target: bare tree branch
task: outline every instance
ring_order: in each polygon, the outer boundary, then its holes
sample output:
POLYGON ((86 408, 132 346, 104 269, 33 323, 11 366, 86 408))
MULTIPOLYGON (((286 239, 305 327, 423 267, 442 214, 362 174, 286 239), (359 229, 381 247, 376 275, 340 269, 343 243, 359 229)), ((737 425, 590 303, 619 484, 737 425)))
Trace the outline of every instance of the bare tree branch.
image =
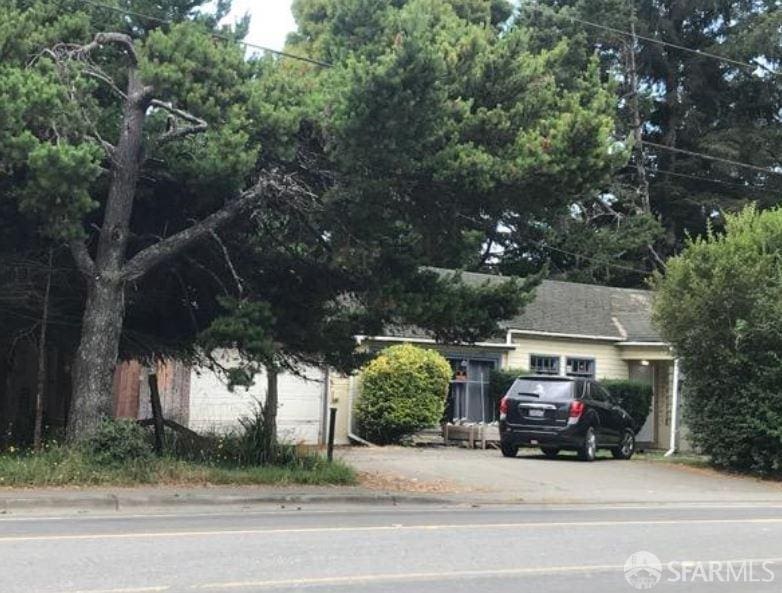
POLYGON ((229 251, 215 230, 214 229, 209 232, 220 247, 227 265, 234 279, 240 297, 243 293, 243 283, 230 257, 229 251))
POLYGON ((127 99, 126 93, 120 89, 112 78, 101 69, 91 63, 83 69, 83 73, 104 83, 115 93, 123 99, 127 99))
POLYGON ((163 240, 140 251, 123 266, 121 276, 124 281, 131 281, 139 279, 151 269, 171 257, 179 253, 230 221, 243 212, 259 204, 261 200, 269 202, 284 196, 294 197, 310 192, 290 175, 284 175, 276 171, 266 171, 255 185, 227 204, 221 209, 197 223, 163 240))
POLYGON ((83 240, 79 239, 73 239, 70 243, 71 252, 79 270, 86 275, 90 275, 94 273, 94 262, 88 251, 87 247, 83 240))
POLYGON ((190 113, 172 106, 172 105, 156 99, 154 99, 149 103, 154 107, 159 108, 164 110, 175 116, 173 120, 173 126, 164 134, 159 139, 159 144, 164 144, 182 137, 203 132, 208 129, 208 123, 204 120, 190 113), (192 124, 181 128, 177 127, 175 118, 179 118, 192 124))
POLYGON ((138 66, 138 57, 133 40, 129 35, 115 32, 102 32, 96 34, 92 42, 83 46, 78 46, 74 48, 76 56, 85 56, 104 45, 113 44, 124 47, 134 66, 138 66))

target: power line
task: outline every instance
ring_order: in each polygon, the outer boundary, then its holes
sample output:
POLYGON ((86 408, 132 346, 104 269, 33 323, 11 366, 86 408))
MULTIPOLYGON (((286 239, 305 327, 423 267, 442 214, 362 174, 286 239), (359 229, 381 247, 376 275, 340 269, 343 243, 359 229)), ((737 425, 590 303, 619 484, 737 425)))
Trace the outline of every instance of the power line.
POLYGON ((690 156, 697 157, 734 166, 738 166, 757 171, 762 173, 782 176, 782 170, 776 170, 734 160, 683 149, 665 145, 645 140, 641 140, 643 144, 656 148, 690 156))
MULTIPOLYGON (((226 41, 237 43, 246 47, 260 50, 284 57, 309 63, 323 67, 332 67, 332 64, 318 60, 274 49, 260 45, 236 39, 229 36, 223 35, 216 33, 209 33, 212 37, 226 41)), ((134 16, 170 26, 176 24, 174 21, 163 19, 142 13, 123 8, 113 6, 92 0, 79 0, 83 3, 97 8, 101 8, 122 14, 134 16)))
MULTIPOLYGON (((653 38, 640 35, 630 31, 626 31, 575 17, 556 13, 556 15, 586 25, 624 35, 629 37, 676 48, 688 52, 738 65, 755 68, 759 66, 745 62, 694 49, 653 38)), ((644 145, 689 155, 737 166, 743 167, 767 174, 782 175, 782 171, 776 171, 750 164, 659 144, 644 140, 640 140, 644 145)), ((330 63, 270 48, 256 44, 239 40, 215 33, 209 33, 213 37, 288 58, 297 60, 328 68, 333 67, 330 63)), ((173 21, 91 0, 79 0, 84 4, 113 11, 118 13, 135 16, 168 25, 175 25, 173 21)), ((543 12, 543 7, 533 5, 529 8, 543 12)), ((774 76, 779 74, 773 71, 774 76)))
POLYGON ((598 263, 605 266, 613 268, 645 275, 651 274, 653 270, 642 270, 637 268, 611 263, 607 260, 590 257, 585 255, 544 244, 543 242, 531 241, 535 244, 544 249, 551 250, 582 259, 598 263))
POLYGON ((654 172, 678 177, 718 184, 730 187, 734 187, 739 189, 765 193, 779 194, 782 190, 776 192, 768 188, 757 187, 749 185, 744 185, 706 177, 672 171, 658 168, 654 172))
MULTIPOLYGON (((760 68, 774 76, 778 76, 782 73, 772 70, 762 64, 748 62, 697 49, 651 37, 635 34, 633 32, 624 30, 579 18, 571 15, 566 15, 558 12, 553 14, 558 17, 568 19, 577 23, 629 37, 668 47, 700 56, 717 60, 734 65, 754 69, 760 68)), ((545 9, 538 5, 531 5, 528 7, 540 13, 546 13, 545 9)))

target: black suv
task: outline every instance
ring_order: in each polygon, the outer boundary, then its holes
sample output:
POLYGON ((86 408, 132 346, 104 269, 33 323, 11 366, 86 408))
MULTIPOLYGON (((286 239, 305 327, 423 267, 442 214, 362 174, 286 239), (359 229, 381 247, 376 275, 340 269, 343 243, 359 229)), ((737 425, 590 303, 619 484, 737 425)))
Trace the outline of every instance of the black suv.
POLYGON ((607 390, 593 380, 588 379, 541 375, 530 375, 517 378, 500 402, 500 419, 499 424, 502 454, 507 457, 516 457, 519 447, 538 446, 547 457, 554 457, 562 450, 575 450, 583 461, 593 461, 598 448, 609 448, 616 459, 630 459, 635 449, 634 423, 630 415, 619 406, 607 390))

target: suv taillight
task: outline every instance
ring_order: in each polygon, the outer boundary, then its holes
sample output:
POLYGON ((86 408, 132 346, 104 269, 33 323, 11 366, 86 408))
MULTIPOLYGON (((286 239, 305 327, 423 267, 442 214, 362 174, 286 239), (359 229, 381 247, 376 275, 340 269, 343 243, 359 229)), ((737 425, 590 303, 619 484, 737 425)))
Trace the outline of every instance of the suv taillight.
POLYGON ((583 401, 579 400, 573 400, 570 404, 569 413, 568 424, 575 424, 580 419, 584 412, 585 407, 583 401))
POLYGON ((502 397, 500 401, 499 406, 500 419, 503 420, 506 418, 508 411, 509 406, 508 403, 508 395, 502 397))

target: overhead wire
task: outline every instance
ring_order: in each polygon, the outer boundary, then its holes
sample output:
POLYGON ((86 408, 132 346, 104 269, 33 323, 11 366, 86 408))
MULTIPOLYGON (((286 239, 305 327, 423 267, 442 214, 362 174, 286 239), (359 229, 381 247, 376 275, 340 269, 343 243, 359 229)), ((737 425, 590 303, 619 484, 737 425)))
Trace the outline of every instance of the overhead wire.
POLYGON ((609 267, 644 275, 646 276, 652 273, 655 270, 644 270, 637 268, 620 264, 616 264, 611 262, 606 259, 596 258, 588 256, 549 245, 539 241, 532 241, 532 243, 543 249, 559 252, 563 254, 594 262, 609 267))
MULTIPOLYGON (((748 62, 671 42, 606 25, 571 15, 556 13, 548 13, 586 26, 689 53, 701 57, 715 60, 735 66, 756 70, 760 68, 774 76, 782 74, 759 63, 748 62)), ((677 153, 749 169, 766 174, 782 176, 782 171, 767 168, 743 162, 698 152, 665 145, 642 139, 643 144, 660 150, 666 150, 677 153)), ((328 68, 333 67, 331 63, 275 49, 216 33, 209 33, 213 37, 287 58, 301 61, 328 68)), ((168 25, 174 25, 173 21, 92 0, 79 0, 84 4, 168 25)), ((627 271, 649 275, 649 270, 641 270, 608 262, 546 245, 544 248, 592 261, 627 271)), ((727 184, 727 182, 667 171, 671 175, 690 178, 717 183, 727 184)), ((546 13, 543 7, 533 4, 526 7, 541 13, 546 13)), ((733 184, 744 189, 758 191, 762 188, 745 187, 733 184)))
POLYGON ((780 76, 782 72, 778 72, 767 67, 760 63, 756 63, 748 62, 710 52, 688 47, 683 45, 663 40, 653 37, 642 35, 607 25, 591 21, 571 15, 552 12, 548 12, 542 7, 536 4, 533 4, 526 7, 543 14, 549 14, 578 23, 583 25, 637 39, 693 54, 702 57, 713 59, 736 66, 749 68, 756 70, 759 68, 775 76, 780 76))
MULTIPOLYGON (((305 62, 322 67, 333 67, 330 63, 280 50, 273 49, 265 46, 237 39, 230 36, 212 32, 210 36, 222 40, 236 43, 243 46, 267 52, 275 55, 305 62)), ((93 0, 78 0, 84 4, 135 17, 141 18, 170 26, 176 24, 174 21, 157 17, 147 14, 120 7, 114 6, 93 0)))

